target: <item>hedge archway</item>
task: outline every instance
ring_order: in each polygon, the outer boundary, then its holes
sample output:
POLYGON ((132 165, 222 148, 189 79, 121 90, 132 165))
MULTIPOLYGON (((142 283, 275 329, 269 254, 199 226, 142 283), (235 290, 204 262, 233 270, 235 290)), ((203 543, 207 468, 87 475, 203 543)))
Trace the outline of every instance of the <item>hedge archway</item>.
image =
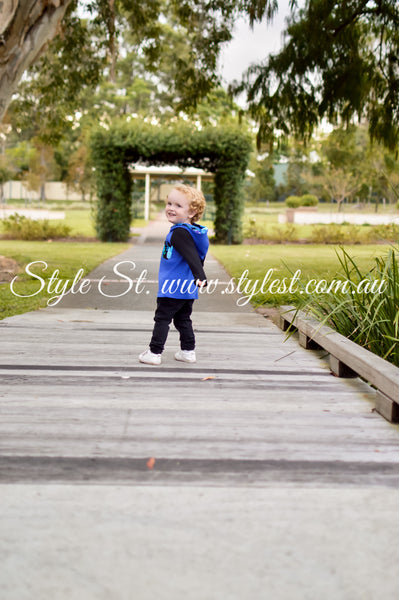
POLYGON ((129 238, 132 215, 131 202, 131 192, 132 180, 128 165, 140 161, 145 164, 157 165, 172 164, 181 167, 197 167, 214 173, 214 194, 216 213, 214 225, 215 231, 215 241, 220 243, 235 244, 242 242, 241 220, 243 209, 242 188, 252 146, 250 135, 239 127, 206 127, 199 131, 188 125, 171 127, 152 126, 138 121, 129 123, 124 122, 113 126, 109 129, 100 128, 92 135, 91 144, 92 155, 96 176, 98 201, 96 211, 96 228, 98 237, 103 241, 125 241, 129 238))

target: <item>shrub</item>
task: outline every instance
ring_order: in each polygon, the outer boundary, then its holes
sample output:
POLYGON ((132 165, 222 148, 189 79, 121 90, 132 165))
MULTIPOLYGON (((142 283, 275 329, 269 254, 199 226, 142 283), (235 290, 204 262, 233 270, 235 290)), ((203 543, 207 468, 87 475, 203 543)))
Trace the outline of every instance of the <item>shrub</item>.
POLYGON ((359 244, 366 240, 366 235, 364 234, 359 226, 351 225, 342 225, 334 223, 331 223, 327 225, 317 225, 313 226, 309 240, 311 243, 322 244, 359 244))
POLYGON ((53 223, 46 219, 42 220, 34 220, 23 216, 16 213, 7 218, 2 221, 2 226, 6 237, 10 239, 18 239, 22 240, 35 241, 61 238, 69 236, 71 229, 68 225, 53 223))
POLYGON ((346 242, 346 237, 345 232, 340 225, 332 223, 327 225, 316 225, 312 227, 312 230, 309 238, 311 243, 320 244, 342 244, 346 242))
POLYGON ((251 217, 248 222, 244 224, 243 228, 243 232, 244 238, 258 238, 259 233, 257 223, 255 218, 251 217))
POLYGON ((307 298, 301 308, 309 312, 325 323, 353 341, 398 366, 399 365, 399 267, 395 250, 390 250, 387 256, 375 258, 375 265, 373 269, 365 274, 361 272, 354 259, 350 257, 346 251, 342 249, 342 258, 338 255, 345 277, 349 284, 344 292, 341 288, 338 293, 314 294, 307 298), (367 281, 375 283, 374 292, 371 286, 368 292, 364 285, 359 288, 358 283, 367 281))
POLYGON ((307 207, 314 207, 318 205, 318 199, 315 195, 309 194, 305 194, 300 198, 301 202, 301 205, 307 207))
POLYGON ((297 196, 288 196, 285 201, 286 206, 290 208, 298 208, 300 205, 301 207, 301 198, 297 196))
POLYGON ((291 242, 297 240, 297 230, 294 224, 291 223, 283 225, 285 226, 277 225, 273 226, 271 234, 269 236, 270 240, 278 243, 291 242))
POLYGON ((376 241, 394 242, 398 242, 399 238, 399 225, 393 223, 385 225, 377 225, 372 228, 373 236, 376 241))

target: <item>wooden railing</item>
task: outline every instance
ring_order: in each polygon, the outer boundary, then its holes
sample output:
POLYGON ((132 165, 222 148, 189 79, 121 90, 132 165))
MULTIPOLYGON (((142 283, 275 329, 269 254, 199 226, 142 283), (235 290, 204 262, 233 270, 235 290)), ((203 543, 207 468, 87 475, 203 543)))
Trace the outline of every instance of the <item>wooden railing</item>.
POLYGON ((337 377, 353 377, 360 376, 377 390, 376 403, 376 410, 390 422, 399 422, 399 368, 348 339, 334 330, 290 306, 280 308, 280 320, 279 327, 286 332, 290 326, 295 328, 299 335, 299 343, 304 347, 309 349, 316 348, 322 348, 329 353, 330 369, 337 377))

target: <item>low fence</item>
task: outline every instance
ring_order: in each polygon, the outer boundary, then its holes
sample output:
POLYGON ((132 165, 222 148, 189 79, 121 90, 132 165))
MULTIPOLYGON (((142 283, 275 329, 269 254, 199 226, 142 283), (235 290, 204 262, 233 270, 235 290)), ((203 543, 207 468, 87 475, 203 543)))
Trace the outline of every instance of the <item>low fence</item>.
POLYGON ((8 209, 0 206, 0 220, 8 218, 12 215, 17 214, 33 220, 41 220, 46 219, 48 220, 65 219, 65 212, 57 211, 42 210, 32 209, 8 209))
MULTIPOLYGON (((40 195, 38 191, 29 190, 26 183, 22 181, 10 181, 3 184, 3 197, 5 202, 9 202, 13 200, 23 200, 27 202, 35 202, 40 199, 40 195)), ((45 187, 45 195, 46 199, 51 200, 65 201, 78 202, 82 202, 82 194, 72 190, 66 186, 66 184, 62 182, 46 182, 45 187)))
POLYGON ((312 224, 328 224, 333 223, 338 224, 349 223, 355 225, 362 225, 366 224, 373 225, 385 225, 393 223, 399 224, 399 214, 378 214, 338 213, 326 213, 315 210, 305 211, 301 210, 287 209, 285 214, 279 214, 278 219, 279 223, 312 224))

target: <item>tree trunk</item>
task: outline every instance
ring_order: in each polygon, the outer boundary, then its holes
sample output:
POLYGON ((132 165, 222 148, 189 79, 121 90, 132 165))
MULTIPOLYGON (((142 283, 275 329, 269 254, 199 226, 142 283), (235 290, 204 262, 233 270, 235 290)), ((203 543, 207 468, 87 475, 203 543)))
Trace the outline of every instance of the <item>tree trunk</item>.
POLYGON ((111 63, 110 68, 110 74, 109 76, 111 83, 116 84, 116 71, 117 51, 117 47, 115 31, 115 0, 109 0, 110 13, 109 32, 110 38, 109 40, 110 58, 111 63))
POLYGON ((45 191, 45 187, 47 175, 47 171, 46 164, 44 148, 42 147, 40 151, 40 167, 41 165, 40 172, 40 205, 44 205, 46 198, 45 191))
POLYGON ((0 123, 3 118, 12 97, 25 70, 37 59, 47 43, 55 37, 60 23, 71 0, 8 0, 8 2, 0 2, 0 123))

